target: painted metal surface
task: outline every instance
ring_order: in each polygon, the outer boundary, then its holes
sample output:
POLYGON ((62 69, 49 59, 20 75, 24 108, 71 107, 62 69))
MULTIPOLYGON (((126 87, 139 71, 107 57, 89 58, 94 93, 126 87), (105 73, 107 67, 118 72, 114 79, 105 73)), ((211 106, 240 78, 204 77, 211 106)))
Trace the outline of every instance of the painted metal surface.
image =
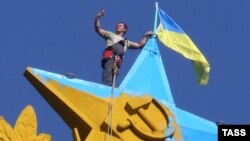
MULTIPOLYGON (((209 121, 178 108, 174 102, 165 70, 161 58, 160 52, 154 38, 151 38, 147 43, 136 60, 136 61, 119 87, 115 89, 114 117, 114 121, 112 125, 112 129, 116 136, 113 136, 112 140, 145 140, 160 141, 164 140, 193 141, 217 141, 217 126, 214 122, 209 121), (145 100, 149 97, 149 100, 145 100)), ((26 69, 25 76, 37 89, 41 94, 70 127, 74 134, 75 140, 105 140, 107 132, 105 130, 108 123, 108 110, 109 98, 111 94, 111 87, 75 78, 69 78, 65 76, 29 67, 26 69), (64 107, 67 112, 60 110, 64 107), (71 120, 77 120, 74 122, 71 120)))

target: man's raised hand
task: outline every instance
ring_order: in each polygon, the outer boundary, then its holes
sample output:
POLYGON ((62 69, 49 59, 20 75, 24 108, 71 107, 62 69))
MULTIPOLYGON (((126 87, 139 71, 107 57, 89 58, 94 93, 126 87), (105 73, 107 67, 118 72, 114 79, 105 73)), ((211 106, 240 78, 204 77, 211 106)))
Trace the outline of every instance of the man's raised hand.
POLYGON ((103 9, 101 9, 97 14, 96 16, 98 17, 102 17, 105 13, 105 10, 103 9))

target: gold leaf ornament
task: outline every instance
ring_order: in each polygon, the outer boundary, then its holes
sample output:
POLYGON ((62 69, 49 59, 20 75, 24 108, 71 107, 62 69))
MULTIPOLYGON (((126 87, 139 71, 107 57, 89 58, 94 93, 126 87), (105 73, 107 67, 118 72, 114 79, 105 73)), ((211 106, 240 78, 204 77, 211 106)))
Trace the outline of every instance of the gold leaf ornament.
POLYGON ((37 121, 35 112, 32 106, 29 105, 25 107, 25 108, 21 113, 18 118, 15 125, 14 130, 8 122, 7 123, 3 117, 0 117, 0 141, 51 141, 51 136, 47 134, 42 133, 37 136, 37 121))

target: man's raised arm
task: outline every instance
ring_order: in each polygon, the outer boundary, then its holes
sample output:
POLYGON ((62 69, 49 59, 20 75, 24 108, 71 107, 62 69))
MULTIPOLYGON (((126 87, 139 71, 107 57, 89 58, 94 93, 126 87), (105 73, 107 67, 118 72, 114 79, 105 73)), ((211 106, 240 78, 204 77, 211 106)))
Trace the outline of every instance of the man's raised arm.
POLYGON ((137 48, 141 48, 146 44, 148 37, 152 35, 153 34, 152 31, 147 31, 149 32, 146 32, 139 42, 132 42, 130 43, 131 47, 131 48, 136 49, 137 48))
POLYGON ((105 30, 101 28, 101 26, 99 18, 103 16, 105 11, 103 9, 101 10, 97 13, 97 14, 95 18, 95 24, 94 22, 95 27, 95 31, 101 36, 104 37, 105 35, 106 30, 105 32, 105 30))

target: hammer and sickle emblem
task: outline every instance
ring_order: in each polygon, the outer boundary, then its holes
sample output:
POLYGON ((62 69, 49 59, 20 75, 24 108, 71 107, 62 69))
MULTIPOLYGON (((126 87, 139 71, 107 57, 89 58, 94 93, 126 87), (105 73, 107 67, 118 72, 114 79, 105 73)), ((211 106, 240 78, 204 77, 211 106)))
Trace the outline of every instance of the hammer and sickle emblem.
POLYGON ((173 123, 174 121, 167 113, 165 109, 155 100, 150 97, 151 98, 139 99, 141 100, 136 99, 134 100, 128 101, 126 106, 129 107, 129 112, 133 111, 133 115, 137 114, 136 118, 133 118, 133 116, 127 118, 127 120, 119 123, 117 126, 118 131, 122 132, 123 131, 129 128, 139 136, 144 139, 147 140, 156 141, 161 140, 161 141, 167 138, 171 138, 172 137, 175 130, 173 123), (157 120, 158 118, 153 118, 159 116, 160 117, 161 120, 157 120), (144 127, 147 126, 147 128, 144 127))

